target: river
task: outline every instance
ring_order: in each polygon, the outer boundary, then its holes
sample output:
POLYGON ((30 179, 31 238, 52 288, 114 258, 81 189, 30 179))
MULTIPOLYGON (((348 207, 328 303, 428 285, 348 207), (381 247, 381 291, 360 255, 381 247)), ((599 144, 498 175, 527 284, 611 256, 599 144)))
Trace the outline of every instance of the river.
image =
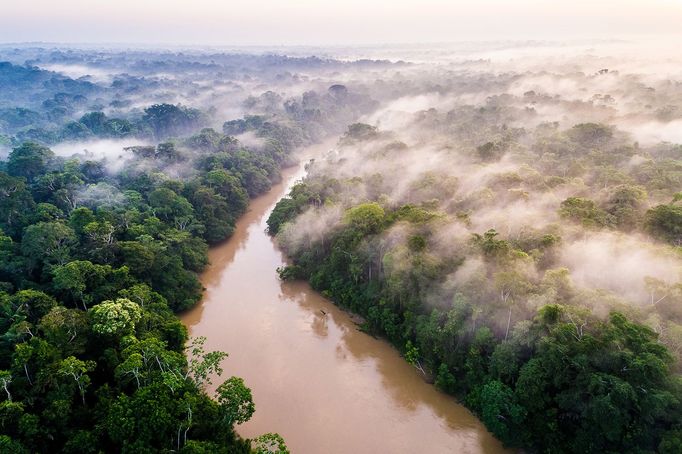
POLYGON ((229 376, 241 376, 252 390, 256 411, 250 421, 237 427, 239 435, 251 438, 266 432, 277 432, 283 436, 292 453, 505 453, 501 445, 467 409, 423 380, 418 371, 407 363, 391 345, 359 331, 349 316, 303 282, 281 282, 274 270, 285 262, 285 257, 265 231, 267 217, 276 203, 305 172, 302 168, 283 171, 283 181, 266 194, 251 201, 248 212, 238 221, 233 237, 209 251, 210 265, 200 278, 206 290, 202 302, 181 317, 192 336, 207 336, 206 350, 221 350, 229 353, 223 377, 214 380, 214 387, 229 376))

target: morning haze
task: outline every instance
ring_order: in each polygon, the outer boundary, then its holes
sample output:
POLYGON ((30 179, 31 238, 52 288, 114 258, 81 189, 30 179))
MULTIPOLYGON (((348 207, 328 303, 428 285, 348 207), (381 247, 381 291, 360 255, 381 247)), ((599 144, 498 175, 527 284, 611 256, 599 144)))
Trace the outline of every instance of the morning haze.
POLYGON ((234 1, 200 0, 189 3, 183 0, 105 1, 66 0, 62 1, 34 0, 27 2, 5 2, 0 20, 0 41, 11 42, 31 41, 91 43, 144 43, 198 45, 264 45, 367 44, 453 41, 457 40, 597 38, 655 34, 679 34, 679 22, 682 15, 682 2, 675 0, 611 0, 559 2, 536 0, 487 0, 472 2, 455 0, 331 1, 304 0, 290 1, 274 0, 234 1))
POLYGON ((335 453, 681 453, 682 449, 682 61, 679 51, 681 1, 359 1, 44 1, 4 3, 0 20, 0 452, 243 454, 335 453))

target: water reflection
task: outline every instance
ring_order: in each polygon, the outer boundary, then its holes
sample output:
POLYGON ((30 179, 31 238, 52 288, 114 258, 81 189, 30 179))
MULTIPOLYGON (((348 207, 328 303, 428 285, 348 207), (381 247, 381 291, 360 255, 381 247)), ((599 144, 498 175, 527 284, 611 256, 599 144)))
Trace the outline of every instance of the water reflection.
POLYGON ((340 334, 340 341, 336 347, 336 357, 342 360, 347 360, 349 354, 353 361, 369 364, 378 370, 385 389, 390 392, 395 404, 408 411, 416 411, 420 405, 427 405, 453 429, 462 429, 480 427, 480 422, 450 396, 442 393, 427 383, 416 369, 400 358, 394 348, 384 340, 376 339, 361 332, 348 314, 340 310, 315 292, 304 282, 286 282, 281 284, 282 295, 287 302, 295 302, 302 309, 310 314, 312 331, 317 335, 316 327, 320 320, 324 320, 325 331, 324 336, 328 334, 328 323, 329 319, 340 334), (464 417, 462 411, 468 413, 464 417), (322 310, 326 315, 322 316, 322 310), (446 405, 441 404, 445 401, 446 405))
POLYGON ((322 313, 316 313, 313 318, 311 323, 311 327, 314 333, 319 337, 323 338, 327 336, 328 332, 327 319, 327 315, 322 313))
MULTIPOLYGON (((243 377, 252 389, 257 410, 252 420, 237 429, 248 438, 271 431, 282 433, 293 452, 330 453, 491 452, 503 452, 502 447, 464 407, 426 383, 415 369, 404 361, 388 343, 360 332, 349 316, 302 282, 280 282, 274 270, 284 262, 282 255, 264 231, 266 218, 273 205, 288 190, 283 183, 264 196, 253 201, 249 211, 239 222, 231 240, 210 250, 211 265, 202 278, 206 290, 204 302, 182 316, 192 336, 207 335, 207 348, 228 351, 230 356, 224 364, 226 376, 237 375, 243 377)), ((289 171, 283 180, 290 182, 297 175, 289 171)))

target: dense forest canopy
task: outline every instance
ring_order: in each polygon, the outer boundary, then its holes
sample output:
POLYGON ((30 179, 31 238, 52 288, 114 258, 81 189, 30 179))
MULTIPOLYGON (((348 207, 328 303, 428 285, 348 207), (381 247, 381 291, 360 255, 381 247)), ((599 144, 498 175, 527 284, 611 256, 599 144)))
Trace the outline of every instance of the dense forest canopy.
POLYGON ((246 211, 250 198, 262 194, 281 179, 280 169, 295 162, 291 152, 335 132, 341 125, 374 107, 374 102, 342 86, 329 90, 327 82, 306 85, 290 72, 279 88, 296 86, 297 95, 267 90, 251 93, 254 84, 277 89, 275 70, 343 68, 342 62, 269 56, 203 55, 189 59, 153 52, 154 65, 144 63, 149 54, 110 54, 110 64, 126 71, 108 73, 106 58, 97 53, 26 48, 4 52, 32 60, 24 64, 0 62, 0 144, 7 152, 0 166, 0 381, 4 397, 0 405, 0 452, 187 452, 288 452, 283 438, 271 432, 249 441, 238 436, 233 427, 250 419, 255 410, 251 392, 242 379, 232 376, 217 386, 215 395, 207 395, 204 387, 221 374, 226 353, 205 351, 203 338, 191 339, 175 314, 196 304, 203 294, 198 275, 208 263, 207 247, 229 238, 239 217, 246 211), (68 64, 89 65, 94 59, 93 73, 107 76, 74 78, 54 70, 68 64), (235 98, 226 107, 243 114, 228 116, 215 106, 226 106, 221 92, 235 98), (217 105, 209 105, 195 95, 206 89, 217 105), (207 59, 223 61, 223 65, 205 63, 207 59))
POLYGON ((364 330, 388 337, 421 372, 443 390, 461 397, 503 443, 540 452, 679 452, 681 445, 682 295, 682 137, 669 130, 682 126, 680 82, 673 75, 613 70, 600 66, 607 61, 619 68, 628 66, 608 57, 579 56, 531 71, 534 61, 503 60, 498 66, 488 61, 454 63, 446 69, 414 69, 434 85, 387 103, 359 123, 351 124, 332 151, 308 165, 308 175, 277 206, 268 221, 269 229, 294 262, 278 271, 283 279, 303 278, 339 304, 365 317, 364 330))
POLYGON ((279 271, 282 278, 306 279, 332 301, 363 316, 363 330, 388 338, 420 372, 442 390, 460 397, 504 444, 536 452, 679 452, 682 448, 682 278, 682 89, 677 75, 669 66, 638 60, 616 48, 564 49, 554 57, 524 55, 534 44, 495 44, 442 50, 430 61, 416 50, 406 51, 416 62, 286 56, 241 52, 66 49, 36 46, 0 46, 0 332, 0 447, 3 452, 287 452, 284 440, 274 432, 250 441, 240 438, 233 429, 256 411, 248 384, 237 377, 227 378, 210 397, 203 388, 221 372, 226 352, 205 352, 202 339, 190 339, 175 314, 196 304, 203 292, 197 276, 207 265, 207 248, 229 237, 251 198, 267 192, 300 147, 337 136, 337 146, 308 164, 308 176, 278 203, 267 224, 293 262, 279 271))

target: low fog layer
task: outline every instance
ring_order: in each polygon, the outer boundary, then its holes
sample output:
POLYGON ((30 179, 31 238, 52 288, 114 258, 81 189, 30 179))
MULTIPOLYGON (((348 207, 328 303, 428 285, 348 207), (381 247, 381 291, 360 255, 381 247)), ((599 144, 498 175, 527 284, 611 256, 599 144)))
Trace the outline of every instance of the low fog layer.
POLYGON ((102 161, 110 173, 115 173, 121 170, 125 164, 127 159, 132 158, 132 152, 129 147, 149 145, 150 144, 138 139, 124 139, 120 140, 106 139, 104 140, 93 140, 73 142, 66 142, 55 145, 51 147, 52 151, 57 155, 66 158, 70 158, 75 157, 82 160, 91 160, 102 161))
POLYGON ((590 309, 604 317, 612 309, 623 310, 640 320, 648 320, 671 346, 680 321, 674 308, 681 298, 682 262, 679 252, 680 239, 652 234, 650 211, 659 206, 675 206, 676 194, 682 187, 682 137, 677 130, 682 121, 682 85, 680 60, 673 52, 660 61, 665 45, 648 48, 626 43, 609 43, 582 48, 552 48, 553 58, 547 58, 546 47, 532 57, 532 46, 480 52, 481 58, 451 56, 408 66, 369 83, 371 94, 382 103, 375 111, 362 117, 326 156, 313 162, 305 185, 323 198, 279 232, 280 243, 293 255, 325 243, 348 222, 344 211, 363 203, 376 202, 388 212, 407 204, 435 212, 436 218, 419 226, 399 224, 370 239, 366 247, 388 279, 404 279, 412 259, 407 241, 416 234, 425 237, 429 259, 441 267, 454 260, 461 263, 451 275, 423 289, 422 298, 437 307, 447 307, 455 293, 462 292, 482 306, 504 334, 508 307, 499 300, 499 290, 512 292, 515 303, 511 322, 519 322, 543 305, 557 301, 553 284, 560 276, 569 292, 559 301, 590 309), (517 251, 517 255, 500 261, 487 256, 480 249, 502 241, 517 251), (513 284, 504 283, 513 272, 513 284))
MULTIPOLYGON (((275 153, 272 137, 292 148, 345 134, 336 147, 312 165, 308 182, 329 187, 325 204, 314 206, 282 231, 282 244, 293 251, 321 241, 343 223, 345 209, 373 200, 389 210, 408 203, 438 213, 437 219, 422 228, 429 239, 429 250, 437 260, 463 260, 461 266, 423 295, 436 306, 486 276, 493 280, 498 272, 472 243, 472 237, 492 231, 527 255, 515 260, 515 273, 537 289, 519 297, 529 310, 547 299, 538 289, 548 273, 565 268, 576 298, 605 314, 607 307, 630 306, 644 319, 651 311, 653 286, 667 295, 678 292, 682 262, 673 245, 651 235, 644 225, 647 209, 670 202, 682 186, 679 167, 682 115, 682 62, 667 41, 632 42, 615 40, 586 42, 502 42, 351 48, 292 48, 275 55, 264 49, 203 50, 198 48, 173 51, 63 49, 34 46, 0 47, 7 83, 20 75, 43 81, 37 93, 33 84, 16 84, 0 112, 0 151, 30 140, 50 146, 59 157, 100 162, 107 173, 159 172, 169 178, 190 179, 206 161, 205 152, 247 149, 275 153), (548 250, 532 246, 545 234, 558 239, 548 250)), ((404 226, 392 228, 370 248, 398 248, 414 233, 404 226)), ((78 200, 92 200, 97 188, 86 188, 78 200)), ((477 297, 482 301, 494 294, 494 285, 477 297)), ((400 271, 400 254, 395 254, 392 267, 400 271)))

